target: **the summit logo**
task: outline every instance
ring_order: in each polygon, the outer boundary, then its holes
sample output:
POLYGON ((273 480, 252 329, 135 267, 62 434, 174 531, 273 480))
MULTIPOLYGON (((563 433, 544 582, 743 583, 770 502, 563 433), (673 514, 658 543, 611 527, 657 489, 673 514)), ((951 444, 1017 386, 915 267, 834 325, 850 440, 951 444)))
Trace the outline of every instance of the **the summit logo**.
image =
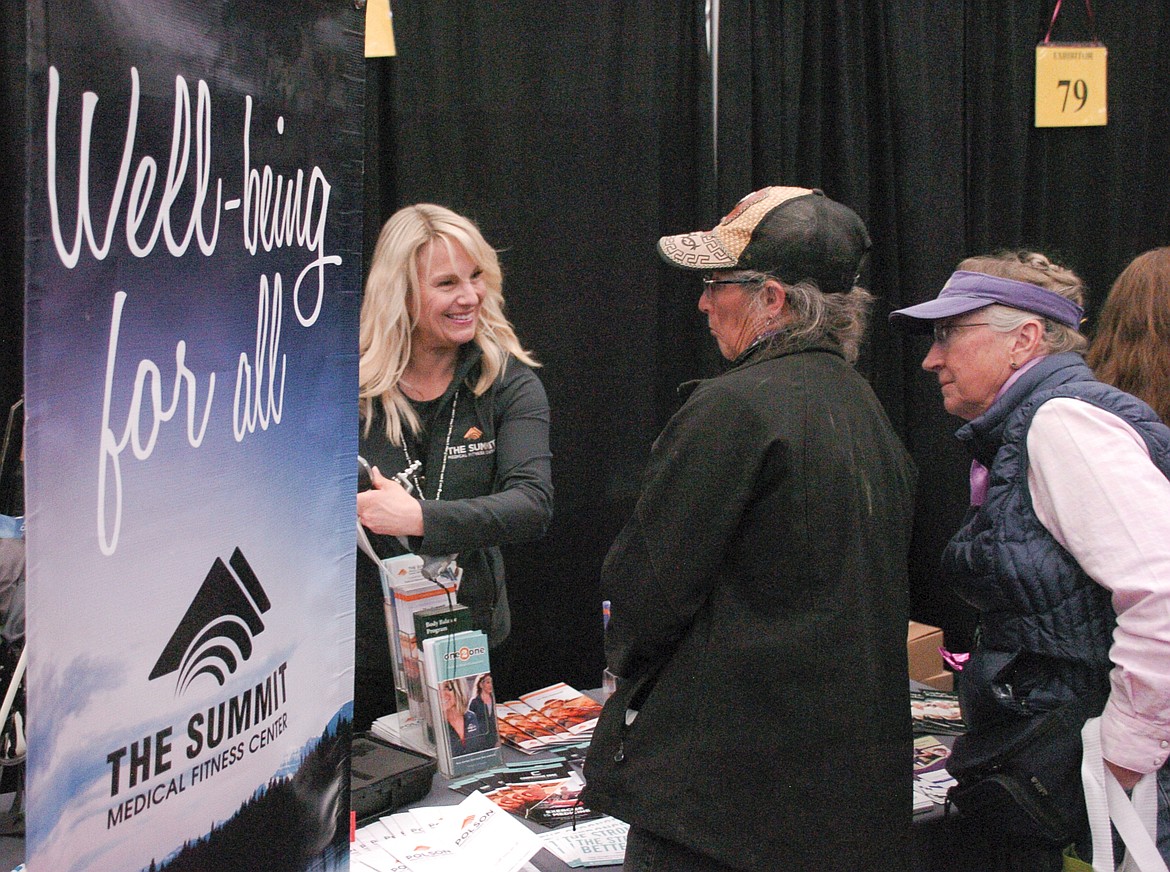
POLYGON ((228 676, 236 671, 240 661, 249 659, 253 648, 252 639, 265 629, 260 616, 271 608, 270 601, 240 549, 236 547, 227 565, 217 557, 186 613, 150 673, 150 681, 177 671, 176 694, 181 694, 199 675, 212 675, 221 687, 228 676))

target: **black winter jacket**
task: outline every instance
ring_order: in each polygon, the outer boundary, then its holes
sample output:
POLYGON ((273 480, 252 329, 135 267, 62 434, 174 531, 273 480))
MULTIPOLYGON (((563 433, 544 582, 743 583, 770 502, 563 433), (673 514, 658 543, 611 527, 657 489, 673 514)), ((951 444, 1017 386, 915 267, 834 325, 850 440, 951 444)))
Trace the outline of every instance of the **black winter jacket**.
POLYGON ((584 803, 736 868, 812 870, 906 869, 911 811, 911 747, 906 650, 907 553, 913 512, 914 468, 869 386, 845 361, 836 347, 821 345, 791 353, 760 347, 724 375, 700 383, 655 442, 639 502, 603 565, 602 590, 613 606, 606 641, 608 667, 622 677, 601 716, 587 759, 584 803), (627 727, 627 708, 640 711, 627 727))

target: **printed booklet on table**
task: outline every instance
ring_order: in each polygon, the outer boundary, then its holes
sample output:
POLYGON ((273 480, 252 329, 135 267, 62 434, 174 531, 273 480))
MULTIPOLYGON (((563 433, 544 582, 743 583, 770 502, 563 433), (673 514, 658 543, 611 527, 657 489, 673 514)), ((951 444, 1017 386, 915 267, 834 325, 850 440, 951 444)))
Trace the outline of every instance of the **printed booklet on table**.
POLYGON ((446 776, 456 777, 500 765, 502 761, 497 732, 481 722, 469 706, 479 681, 490 673, 487 636, 481 631, 465 631, 424 640, 422 662, 426 688, 426 696, 435 730, 438 769, 446 776))
POLYGON ((574 734, 591 733, 596 724, 602 708, 601 704, 565 683, 561 682, 520 696, 520 700, 541 714, 574 734))

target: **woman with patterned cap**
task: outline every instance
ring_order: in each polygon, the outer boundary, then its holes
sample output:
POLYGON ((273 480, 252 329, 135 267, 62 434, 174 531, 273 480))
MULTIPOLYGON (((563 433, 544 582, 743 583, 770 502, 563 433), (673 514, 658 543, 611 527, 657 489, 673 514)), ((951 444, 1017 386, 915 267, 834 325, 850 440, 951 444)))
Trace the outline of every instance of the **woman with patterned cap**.
POLYGON ((606 637, 607 666, 620 678, 599 719, 586 761, 584 804, 630 823, 625 868, 642 872, 749 870, 907 870, 909 863, 912 752, 906 653, 908 555, 915 471, 872 390, 854 368, 870 298, 857 281, 871 241, 856 213, 809 188, 771 187, 747 196, 714 230, 662 238, 658 250, 669 263, 697 272, 703 283, 698 305, 730 369, 720 376, 689 386, 689 396, 653 446, 639 501, 603 565, 602 594, 612 605, 606 637))

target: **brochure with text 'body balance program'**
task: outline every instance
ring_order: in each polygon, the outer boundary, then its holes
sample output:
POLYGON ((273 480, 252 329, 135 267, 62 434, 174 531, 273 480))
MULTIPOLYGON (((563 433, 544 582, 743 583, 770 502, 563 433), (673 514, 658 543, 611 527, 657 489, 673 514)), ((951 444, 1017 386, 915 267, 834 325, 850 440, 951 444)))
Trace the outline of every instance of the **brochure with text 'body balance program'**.
POLYGON ((482 722, 469 705, 482 678, 490 673, 487 636, 481 631, 466 631, 428 639, 423 642, 422 661, 427 697, 435 730, 438 768, 447 777, 460 776, 502 764, 498 732, 482 722))

